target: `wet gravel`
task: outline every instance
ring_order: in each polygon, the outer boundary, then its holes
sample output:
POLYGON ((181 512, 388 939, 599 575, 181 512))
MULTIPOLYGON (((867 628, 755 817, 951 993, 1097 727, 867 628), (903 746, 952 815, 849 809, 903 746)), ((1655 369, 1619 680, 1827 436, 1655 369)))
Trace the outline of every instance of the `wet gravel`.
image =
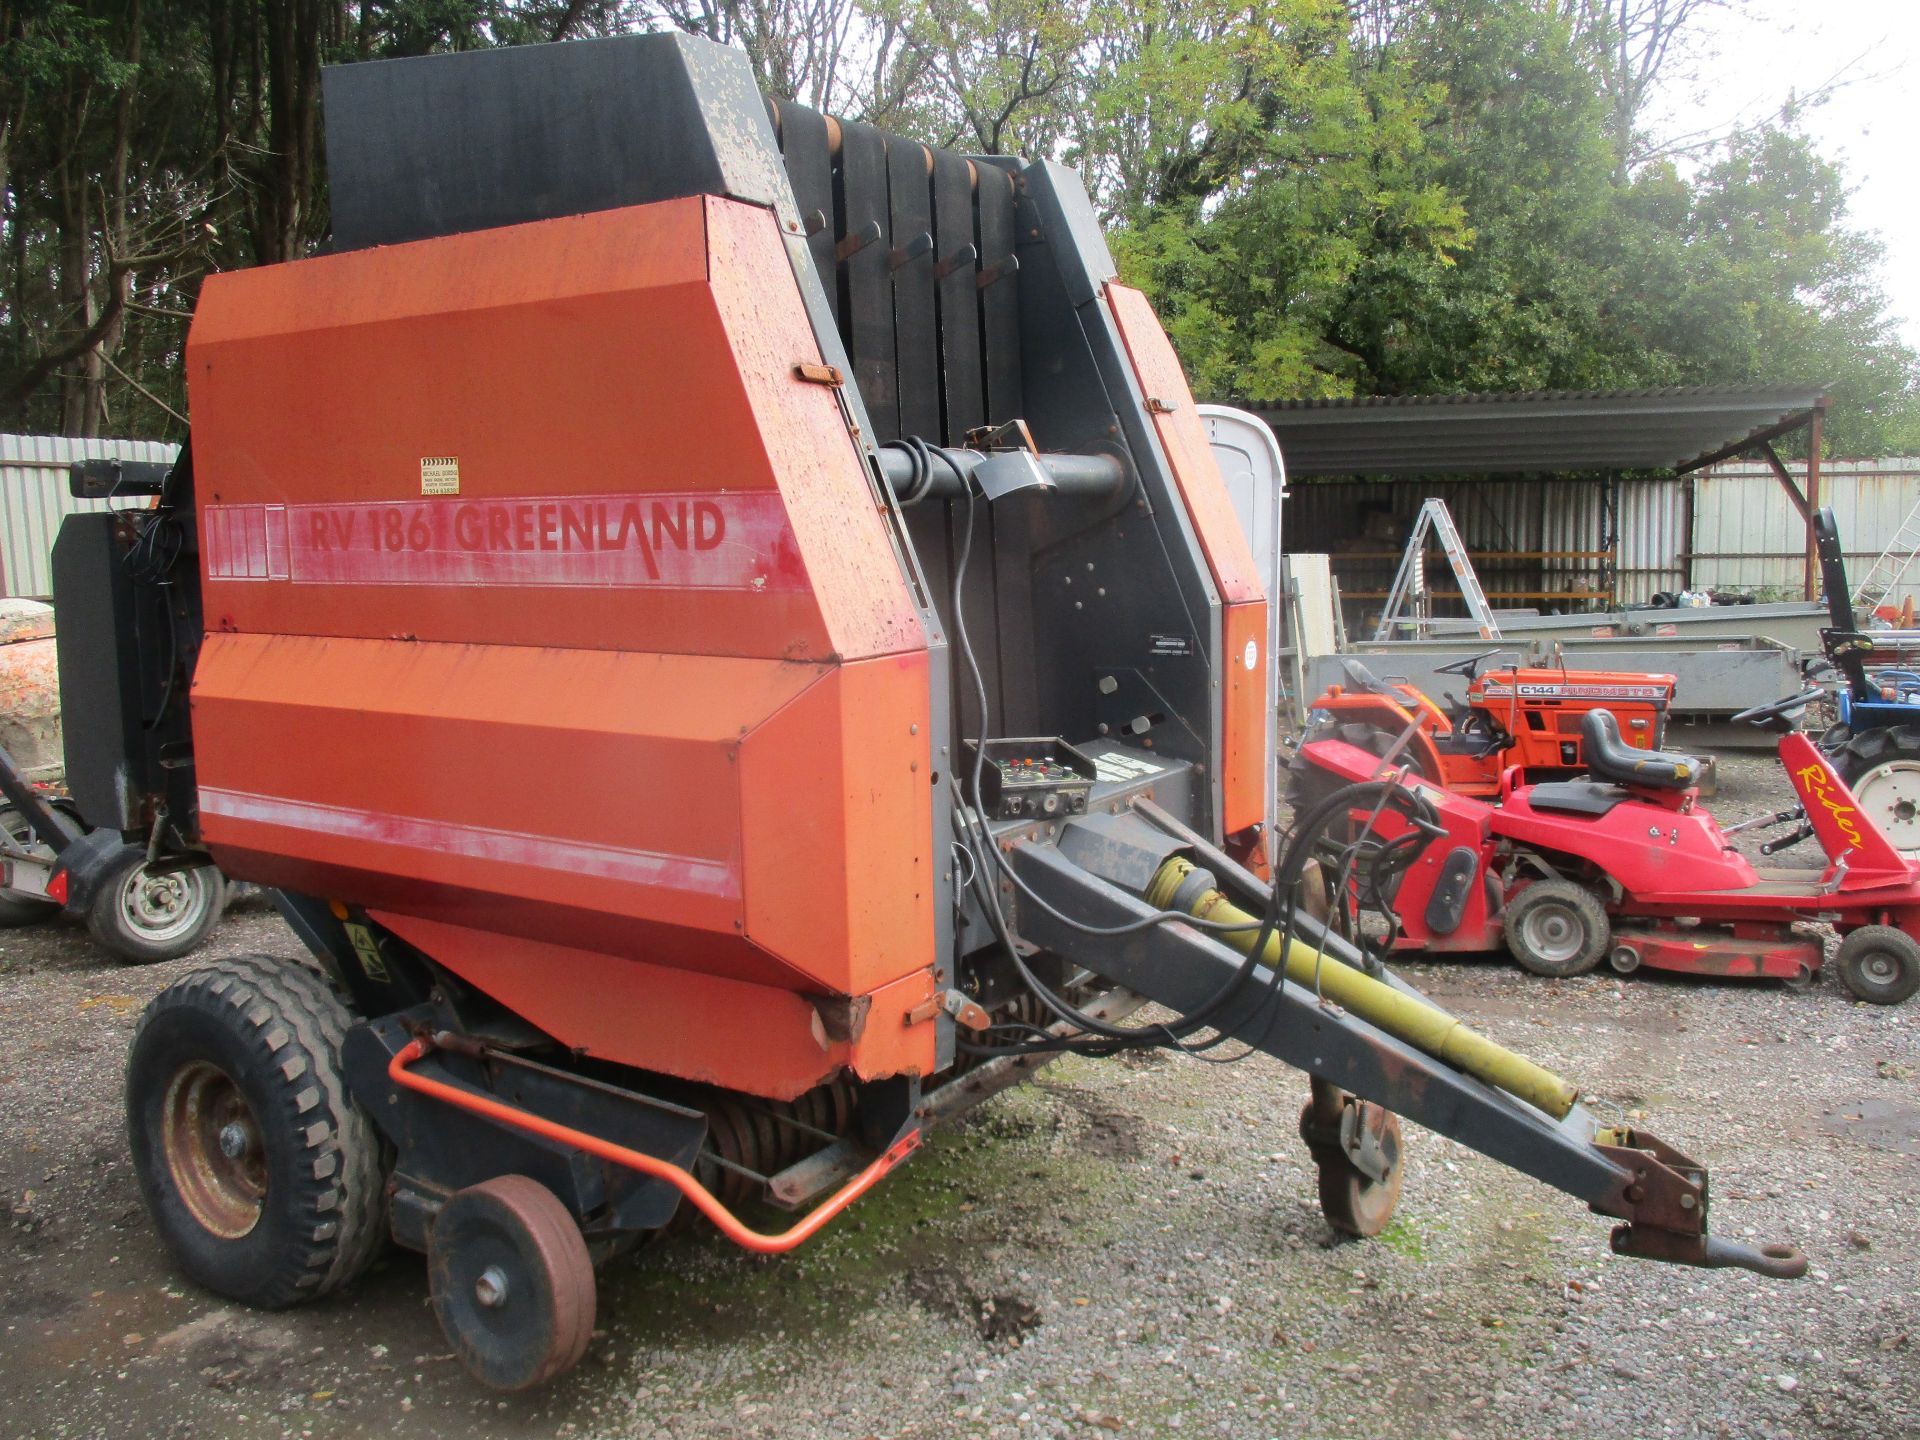
MULTIPOLYGON (((1491 957, 1405 967, 1436 998, 1712 1167, 1714 1228, 1732 1236, 1800 1244, 1814 1269, 1796 1285, 1610 1258, 1605 1222, 1562 1195, 1424 1132, 1413 1132, 1399 1216, 1380 1241, 1336 1244, 1314 1206, 1312 1172, 1294 1129, 1305 1081, 1262 1057, 1221 1067, 1161 1057, 1063 1063, 952 1128, 818 1240, 786 1260, 755 1260, 699 1234, 669 1236, 602 1273, 600 1332, 581 1370, 538 1396, 500 1400, 463 1380, 432 1322, 419 1260, 396 1252, 349 1294, 300 1311, 261 1316, 217 1302, 174 1277, 148 1228, 124 1160, 118 1069, 139 1005, 195 962, 125 970, 92 949, 81 929, 60 925, 0 934, 0 1434, 44 1436, 760 1436, 954 1436, 1767 1437, 1920 1435, 1920 1205, 1920 1009, 1861 1006, 1829 979, 1810 992, 1641 976, 1546 983, 1491 957)), ((1715 812, 1730 820, 1782 807, 1787 789, 1772 763, 1743 757, 1724 762, 1715 812)), ((239 903, 209 947, 217 953, 298 948, 258 898, 239 903)))

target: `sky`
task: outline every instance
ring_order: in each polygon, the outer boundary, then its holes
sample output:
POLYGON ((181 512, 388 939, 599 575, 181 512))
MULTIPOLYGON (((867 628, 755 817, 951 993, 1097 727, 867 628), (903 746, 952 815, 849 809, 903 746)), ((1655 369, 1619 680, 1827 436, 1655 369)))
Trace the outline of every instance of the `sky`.
POLYGON ((1666 82, 1649 115, 1649 130, 1665 140, 1698 133, 1719 134, 1777 111, 1792 96, 1804 97, 1833 83, 1829 98, 1802 111, 1802 126, 1826 157, 1842 161, 1850 188, 1849 220, 1853 228, 1876 233, 1888 249, 1881 277, 1905 341, 1920 351, 1920 163, 1915 163, 1916 131, 1920 131, 1920 0, 1729 0, 1702 19, 1685 71, 1666 82))

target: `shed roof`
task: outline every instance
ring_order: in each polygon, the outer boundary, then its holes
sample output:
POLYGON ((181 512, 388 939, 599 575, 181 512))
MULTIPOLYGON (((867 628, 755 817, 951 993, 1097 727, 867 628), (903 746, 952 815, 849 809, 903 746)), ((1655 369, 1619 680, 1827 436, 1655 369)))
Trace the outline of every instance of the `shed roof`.
POLYGON ((1609 391, 1550 391, 1291 401, 1250 408, 1271 426, 1280 442, 1290 476, 1517 474, 1616 469, 1689 471, 1800 427, 1826 406, 1826 386, 1711 386, 1609 391))

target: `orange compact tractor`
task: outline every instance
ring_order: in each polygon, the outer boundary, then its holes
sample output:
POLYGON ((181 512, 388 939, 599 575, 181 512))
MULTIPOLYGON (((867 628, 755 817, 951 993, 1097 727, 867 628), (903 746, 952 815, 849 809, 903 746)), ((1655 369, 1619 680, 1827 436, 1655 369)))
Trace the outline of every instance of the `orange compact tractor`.
MULTIPOLYGON (((484 1383, 522 1388, 572 1365, 594 1329, 594 1264, 689 1211, 754 1252, 791 1251, 912 1155, 926 1131, 1057 1055, 1242 1039, 1315 1077, 1302 1125, 1330 1221, 1356 1235, 1384 1225, 1402 1181, 1397 1113, 1482 1150, 1614 1218, 1617 1252, 1790 1276, 1805 1262, 1709 1234, 1707 1171, 1648 1133, 1595 1121, 1571 1084, 1478 1036, 1286 904, 1320 830, 1342 823, 1366 786, 1347 787, 1271 856, 1266 600, 1178 361, 1144 297, 1120 284, 1080 180, 1054 162, 966 157, 759 96, 744 54, 659 34, 345 66, 325 78, 332 253, 207 280, 186 349, 193 436, 148 509, 72 517, 59 538, 71 606, 107 616, 70 674, 70 758, 232 875, 269 887, 314 959, 225 958, 171 984, 143 1013, 127 1062, 130 1145, 152 1223, 189 1278, 237 1301, 283 1307, 349 1283, 388 1236, 425 1253, 435 1312, 464 1364, 484 1383), (1123 1024, 1149 998, 1178 1018, 1123 1024)), ((97 866, 77 847, 65 883, 84 895, 97 866)))
POLYGON ((1661 745, 1676 681, 1674 675, 1507 665, 1481 672, 1479 666, 1502 653, 1495 649, 1441 668, 1441 673, 1459 675, 1466 683, 1466 702, 1441 705, 1405 681, 1381 680, 1357 658, 1343 661, 1346 683, 1332 686, 1312 704, 1303 742, 1334 738, 1384 755, 1390 747, 1413 772, 1461 794, 1488 798, 1500 794, 1503 773, 1517 765, 1528 780, 1556 779, 1585 773, 1581 728, 1587 713, 1603 707, 1617 718, 1625 745, 1654 751, 1661 745))

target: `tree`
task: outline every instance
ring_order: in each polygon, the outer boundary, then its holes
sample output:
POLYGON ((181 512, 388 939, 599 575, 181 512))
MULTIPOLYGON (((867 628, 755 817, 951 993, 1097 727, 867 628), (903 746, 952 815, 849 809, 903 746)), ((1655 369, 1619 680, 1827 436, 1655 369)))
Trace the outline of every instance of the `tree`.
POLYGON ((318 79, 325 63, 673 28, 742 47, 766 92, 976 153, 1059 157, 1082 168, 1124 276, 1151 292, 1201 393, 1259 401, 1294 396, 1810 379, 1835 387, 1828 434, 1852 451, 1920 444, 1914 355, 1897 341, 1875 278, 1879 249, 1847 226, 1844 177, 1787 122, 1749 129, 1698 153, 1684 173, 1640 133, 1647 94, 1689 63, 1701 14, 1742 0, 351 0, 0 0, 0 425, 177 436, 185 426, 181 363, 187 321, 206 273, 311 254, 328 232, 318 79))

